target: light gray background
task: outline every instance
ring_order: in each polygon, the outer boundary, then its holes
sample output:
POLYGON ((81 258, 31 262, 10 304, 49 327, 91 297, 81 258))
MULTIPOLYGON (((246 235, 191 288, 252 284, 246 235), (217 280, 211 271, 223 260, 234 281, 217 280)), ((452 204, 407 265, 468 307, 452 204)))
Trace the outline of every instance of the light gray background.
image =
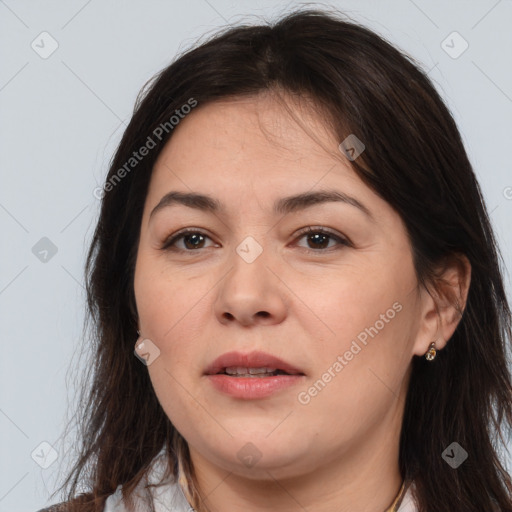
MULTIPOLYGON (((252 20, 251 14, 271 16, 293 6, 299 2, 203 0, 175 1, 136 1, 90 0, 33 2, 0 0, 0 131, 0 167, 2 174, 0 197, 1 254, 0 295, 2 347, 0 401, 0 512, 34 511, 46 505, 67 464, 66 454, 76 441, 62 438, 62 429, 75 392, 73 381, 84 312, 83 270, 85 253, 98 213, 99 202, 92 193, 106 175, 109 160, 130 117, 137 92, 147 80, 202 35, 224 24, 252 20), (30 455, 41 452, 41 442, 50 443, 59 454, 57 461, 44 470, 30 455), (42 237, 50 238, 58 252, 43 263, 31 250, 42 237), (45 30, 58 42, 58 49, 45 60, 31 48, 32 41, 48 50, 51 42, 38 36, 45 30)), ((508 269, 511 265, 512 176, 509 157, 512 128, 512 31, 512 0, 451 0, 342 1, 325 4, 335 6, 373 29, 421 61, 454 114, 485 196, 508 269), (440 44, 455 30, 470 44, 457 59, 448 55, 440 44)), ((460 40, 449 41, 453 52, 462 49, 460 40)), ((510 277, 505 274, 510 293, 510 277)))

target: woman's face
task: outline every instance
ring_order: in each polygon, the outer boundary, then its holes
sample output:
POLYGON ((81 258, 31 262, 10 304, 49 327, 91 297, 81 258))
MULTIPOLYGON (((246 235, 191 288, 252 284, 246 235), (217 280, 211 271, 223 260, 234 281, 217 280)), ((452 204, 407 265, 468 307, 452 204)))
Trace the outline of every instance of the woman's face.
MULTIPOLYGON (((311 137, 269 95, 250 98, 200 105, 180 122, 154 167, 143 215, 134 282, 141 334, 149 351, 158 352, 147 368, 158 399, 170 420, 188 442, 194 464, 215 467, 254 478, 267 478, 268 469, 277 478, 304 474, 345 461, 370 460, 379 452, 398 453, 398 441, 412 355, 422 355, 432 340, 421 326, 425 295, 418 289, 406 229, 398 214, 359 179, 338 147, 338 142, 322 124, 322 118, 293 107, 311 137), (232 351, 244 356, 258 350, 288 363, 286 376, 258 376, 206 375, 208 369, 219 356, 232 351), (353 199, 335 201, 284 199, 322 192, 353 199), (208 196, 210 200, 163 200, 171 192, 208 196), (172 236, 185 227, 193 231, 172 241, 172 236), (311 234, 301 232, 311 226, 311 234)), ((279 368, 280 363, 244 359, 227 361, 230 366, 279 368)))

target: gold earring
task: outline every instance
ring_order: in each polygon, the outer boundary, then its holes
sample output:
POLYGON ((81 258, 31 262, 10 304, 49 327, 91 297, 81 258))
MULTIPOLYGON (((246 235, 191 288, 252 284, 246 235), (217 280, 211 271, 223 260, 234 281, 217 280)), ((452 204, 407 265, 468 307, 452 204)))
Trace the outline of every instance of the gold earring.
POLYGON ((432 342, 428 350, 425 354, 425 358, 429 361, 431 361, 435 359, 437 352, 435 346, 435 342, 432 342))

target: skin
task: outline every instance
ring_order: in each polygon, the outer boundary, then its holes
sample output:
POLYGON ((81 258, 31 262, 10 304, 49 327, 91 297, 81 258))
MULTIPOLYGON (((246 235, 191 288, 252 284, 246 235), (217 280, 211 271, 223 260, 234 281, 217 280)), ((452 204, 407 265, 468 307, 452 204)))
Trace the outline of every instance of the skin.
MULTIPOLYGON (((188 443, 202 496, 211 511, 344 511, 356 512, 385 510, 392 503, 403 482, 398 468, 399 437, 413 354, 423 356, 433 340, 441 350, 454 331, 460 317, 448 302, 419 288, 405 227, 399 215, 359 179, 338 149, 339 141, 328 131, 317 114, 287 99, 300 125, 267 93, 252 97, 199 105, 178 125, 154 167, 143 214, 134 283, 141 335, 159 348, 160 354, 147 369, 163 410, 188 443), (255 348, 283 358, 306 374, 301 383, 260 400, 239 400, 216 391, 202 372, 217 356, 232 350, 248 352, 255 348), (331 188, 355 197, 371 211, 373 220, 350 204, 330 202, 285 215, 273 214, 272 203, 282 196, 331 188), (307 404, 299 403, 298 394, 310 388, 345 353, 360 333, 375 324, 397 302, 403 307, 361 349, 307 404), (206 212, 179 205, 164 207, 150 219, 150 212, 168 191, 207 193, 225 204, 225 214, 206 212), (329 237, 324 244, 297 232, 307 226, 328 228, 351 243, 345 246, 329 237), (160 249, 169 236, 188 226, 203 232, 205 239, 181 238, 174 243, 182 252, 160 249), (235 250, 247 236, 252 236, 264 251, 249 264, 235 250), (250 441, 262 455, 255 465, 247 467, 236 454, 250 441)), ((444 273, 464 305, 468 283, 454 265, 444 273)))

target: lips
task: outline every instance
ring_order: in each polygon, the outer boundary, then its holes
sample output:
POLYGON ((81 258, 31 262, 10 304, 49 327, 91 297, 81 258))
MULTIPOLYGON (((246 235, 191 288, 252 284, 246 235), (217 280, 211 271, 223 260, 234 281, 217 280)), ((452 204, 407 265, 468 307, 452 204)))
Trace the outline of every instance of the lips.
POLYGON ((205 370, 205 375, 213 375, 221 373, 225 373, 226 368, 234 367, 243 368, 271 368, 290 375, 305 375, 302 371, 289 363, 277 357, 267 353, 259 351, 255 351, 245 354, 234 351, 223 354, 213 361, 205 370))

